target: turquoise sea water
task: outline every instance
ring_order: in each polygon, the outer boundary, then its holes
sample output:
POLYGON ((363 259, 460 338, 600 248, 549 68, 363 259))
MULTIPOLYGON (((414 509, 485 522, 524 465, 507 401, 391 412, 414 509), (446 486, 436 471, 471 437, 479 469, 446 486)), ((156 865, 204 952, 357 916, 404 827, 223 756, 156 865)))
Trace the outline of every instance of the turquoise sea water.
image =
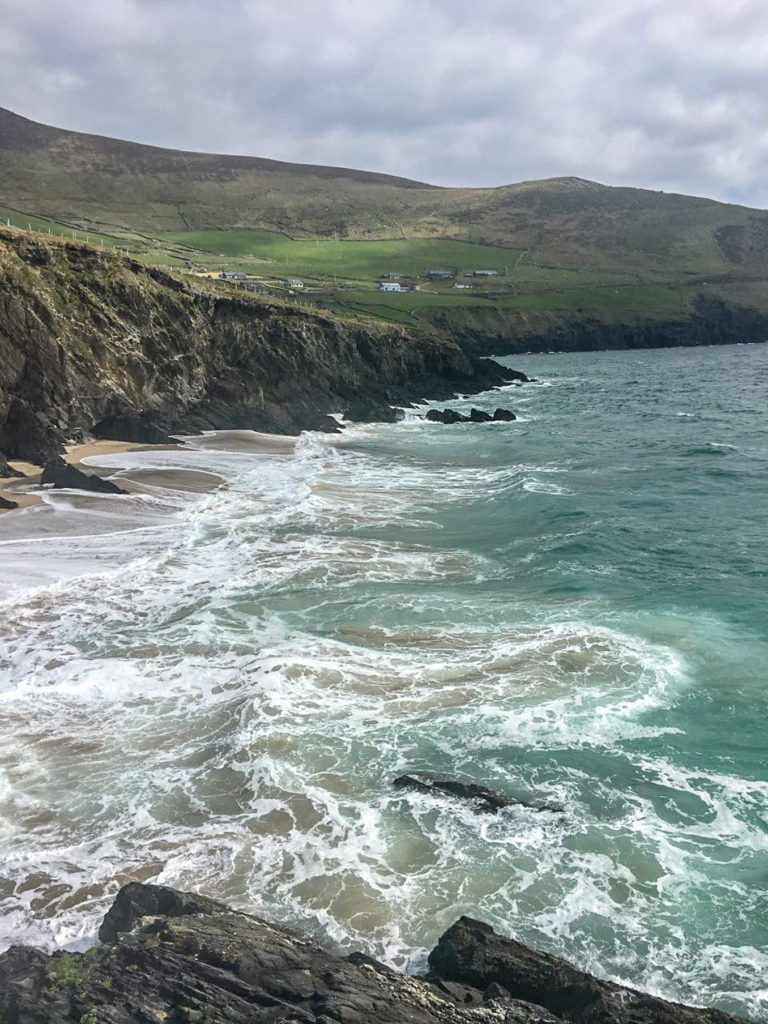
POLYGON ((593 972, 668 996, 768 1021, 768 630, 767 345, 729 348, 526 356, 507 361, 541 382, 449 404, 456 408, 509 406, 521 417, 516 423, 449 427, 425 422, 416 409, 399 425, 354 428, 338 438, 305 436, 294 456, 261 457, 212 440, 188 452, 131 453, 108 460, 125 476, 171 466, 220 473, 230 487, 202 496, 157 485, 146 495, 80 506, 72 496, 52 497, 46 509, 0 520, 0 566, 16 586, 1 608, 0 933, 4 941, 86 942, 120 882, 134 876, 205 891, 347 948, 362 948, 399 966, 417 970, 442 930, 464 912, 593 972), (443 772, 530 800, 563 804, 564 816, 515 807, 489 818, 457 803, 391 789, 391 779, 409 768, 443 772))

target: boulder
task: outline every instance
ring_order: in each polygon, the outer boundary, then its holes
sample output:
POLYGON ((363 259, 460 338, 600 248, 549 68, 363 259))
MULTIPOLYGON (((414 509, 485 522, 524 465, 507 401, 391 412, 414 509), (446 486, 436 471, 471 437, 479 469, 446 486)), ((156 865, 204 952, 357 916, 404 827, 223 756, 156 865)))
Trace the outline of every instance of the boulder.
POLYGON ((426 414, 426 419, 431 422, 437 422, 446 424, 463 423, 481 423, 495 421, 513 421, 517 418, 511 410, 497 408, 493 415, 476 408, 471 408, 469 416, 460 413, 453 409, 447 408, 442 410, 430 409, 426 414))
POLYGON ((483 786, 423 772, 410 772, 402 775, 393 780, 393 787, 452 797, 471 802, 477 812, 497 813, 501 809, 512 806, 522 806, 539 811, 551 811, 555 813, 562 813, 562 808, 556 805, 539 805, 510 797, 493 791, 483 786))
POLYGON ((506 990, 514 1000, 523 1000, 577 1024, 724 1024, 738 1019, 719 1011, 684 1006, 611 982, 598 980, 565 960, 550 954, 536 951, 516 941, 496 934, 490 926, 467 917, 463 917, 444 933, 429 957, 430 970, 439 978, 474 987, 484 992, 506 990))
POLYGON ((56 456, 45 464, 41 478, 41 485, 52 485, 54 489, 76 489, 108 494, 124 494, 129 493, 112 482, 94 475, 87 474, 73 466, 68 465, 60 456, 56 456))
POLYGON ((488 413, 482 410, 473 407, 471 408, 469 418, 471 422, 478 423, 490 422, 492 420, 492 416, 488 413))
POLYGON ((19 507, 17 502, 7 499, 0 494, 0 510, 11 510, 19 507))
POLYGON ((438 422, 446 424, 463 423, 470 422, 469 417, 465 416, 450 408, 442 410, 431 409, 427 412, 426 419, 432 422, 438 422))
POLYGON ((351 402, 343 414, 345 420, 358 423, 371 423, 375 422, 392 423, 402 421, 406 415, 402 408, 394 407, 385 403, 364 399, 357 399, 351 402))
POLYGON ((99 439, 105 439, 144 444, 178 445, 184 443, 169 435, 146 416, 125 414, 106 417, 94 425, 92 429, 93 436, 99 439))

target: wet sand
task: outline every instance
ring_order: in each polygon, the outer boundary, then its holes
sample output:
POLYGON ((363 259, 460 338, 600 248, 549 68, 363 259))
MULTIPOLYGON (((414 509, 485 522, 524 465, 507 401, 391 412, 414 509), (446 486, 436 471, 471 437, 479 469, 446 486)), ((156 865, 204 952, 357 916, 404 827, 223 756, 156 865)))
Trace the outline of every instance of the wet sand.
MULTIPOLYGON (((105 477, 111 476, 114 470, 104 463, 104 457, 129 451, 178 451, 182 456, 185 451, 204 449, 208 451, 235 452, 285 456, 293 453, 296 441, 293 437, 263 434, 245 430, 231 430, 184 436, 185 445, 150 445, 110 440, 67 445, 63 457, 66 462, 87 473, 105 477), (90 464, 94 458, 99 458, 99 465, 90 464)), ((119 478, 120 486, 131 492, 145 492, 159 488, 197 493, 207 493, 225 484, 223 478, 215 474, 180 467, 172 469, 140 469, 124 471, 119 478)), ((22 478, 10 477, 0 478, 0 495, 18 504, 17 510, 0 510, 0 516, 6 511, 17 511, 41 504, 44 491, 40 484, 41 466, 22 461, 10 461, 11 467, 25 474, 22 478)), ((83 499, 90 505, 100 500, 95 495, 90 499, 83 499)))
MULTIPOLYGON (((24 474, 24 477, 10 477, 0 478, 0 496, 17 503, 20 509, 40 504, 42 500, 40 496, 40 477, 42 473, 42 466, 24 461, 11 460, 8 465, 24 474)), ((147 446, 126 442, 107 440, 67 445, 62 456, 66 462, 86 472, 95 472, 83 466, 81 460, 91 456, 112 454, 125 451, 139 449, 147 446)), ((0 510, 0 515, 4 511, 16 510, 0 510)))

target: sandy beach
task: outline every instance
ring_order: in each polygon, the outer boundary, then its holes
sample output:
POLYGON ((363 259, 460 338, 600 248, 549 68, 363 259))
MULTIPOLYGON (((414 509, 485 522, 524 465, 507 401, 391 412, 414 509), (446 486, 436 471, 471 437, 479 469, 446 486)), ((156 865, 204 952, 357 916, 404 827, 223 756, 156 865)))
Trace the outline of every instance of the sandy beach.
MULTIPOLYGON (((24 474, 24 477, 0 477, 0 496, 17 503, 19 509, 25 508, 41 503, 40 490, 40 478, 43 467, 29 462, 12 460, 8 462, 12 468, 24 474)), ((67 445, 62 456, 66 462, 84 471, 93 473, 94 470, 83 466, 81 460, 91 456, 104 455, 138 449, 144 446, 127 442, 106 440, 67 445)), ((4 512, 17 510, 0 510, 0 515, 4 512)))
MULTIPOLYGON (((112 470, 103 464, 103 457, 131 451, 177 451, 181 453, 200 448, 210 451, 272 455, 288 455, 293 453, 296 439, 288 436, 260 434, 245 430, 215 432, 182 438, 189 445, 149 445, 113 440, 105 440, 67 445, 62 456, 66 462, 87 473, 105 477, 111 475, 112 470), (89 461, 98 457, 102 465, 92 465, 89 461)), ((120 476, 120 487, 133 492, 139 492, 159 486, 174 490, 203 493, 213 490, 224 483, 223 478, 214 474, 180 468, 176 469, 138 469, 125 472, 120 476)), ((0 514, 21 510, 42 503, 41 466, 23 461, 9 461, 9 465, 25 476, 0 478, 0 496, 17 503, 18 509, 0 510, 0 514)))

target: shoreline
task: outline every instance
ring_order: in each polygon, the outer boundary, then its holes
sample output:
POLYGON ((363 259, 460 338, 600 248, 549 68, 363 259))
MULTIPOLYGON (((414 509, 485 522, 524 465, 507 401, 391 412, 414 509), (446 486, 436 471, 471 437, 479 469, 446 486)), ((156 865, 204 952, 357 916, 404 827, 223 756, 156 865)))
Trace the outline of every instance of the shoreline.
MULTIPOLYGON (((297 439, 286 435, 268 434, 244 430, 216 430, 197 435, 180 435, 185 443, 174 445, 156 445, 114 440, 96 440, 66 445, 62 457, 66 463, 83 472, 105 478, 116 476, 112 468, 104 464, 104 458, 129 452, 175 451, 181 454, 202 450, 259 455, 271 455, 292 454, 297 439)), ((153 468, 126 470, 119 476, 120 484, 131 493, 146 493, 152 485, 164 484, 168 489, 204 493, 222 485, 226 482, 218 475, 180 467, 174 470, 153 468), (212 477, 207 482, 205 476, 212 477)), ((0 477, 0 496, 17 503, 17 509, 0 509, 0 514, 16 512, 44 504, 44 494, 55 489, 43 487, 39 482, 44 467, 20 460, 9 460, 8 465, 26 475, 22 477, 0 477)))

